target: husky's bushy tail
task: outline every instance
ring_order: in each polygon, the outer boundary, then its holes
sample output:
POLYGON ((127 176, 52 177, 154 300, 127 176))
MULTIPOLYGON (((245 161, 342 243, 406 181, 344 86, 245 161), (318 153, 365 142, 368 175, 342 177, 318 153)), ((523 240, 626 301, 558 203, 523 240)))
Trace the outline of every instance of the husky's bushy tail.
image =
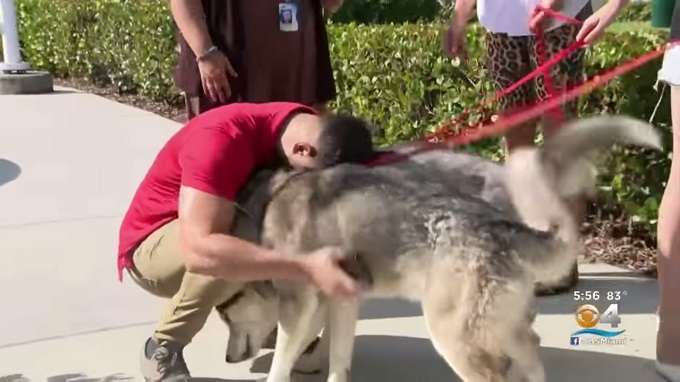
POLYGON ((542 231, 552 231, 557 241, 552 250, 540 251, 526 260, 538 282, 553 282, 568 273, 578 253, 579 243, 579 223, 575 220, 565 201, 572 197, 583 195, 592 195, 596 188, 596 172, 592 155, 616 144, 629 144, 661 149, 660 136, 653 126, 645 122, 634 118, 622 116, 600 116, 583 119, 579 119, 566 123, 559 132, 540 148, 524 148, 514 150, 505 161, 506 185, 518 214, 532 228, 542 231))

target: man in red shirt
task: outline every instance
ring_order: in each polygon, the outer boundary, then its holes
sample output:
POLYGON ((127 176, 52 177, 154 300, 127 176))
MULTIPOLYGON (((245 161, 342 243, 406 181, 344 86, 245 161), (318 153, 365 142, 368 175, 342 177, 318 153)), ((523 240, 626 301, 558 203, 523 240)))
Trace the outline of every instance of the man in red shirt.
POLYGON ((212 309, 232 297, 244 282, 260 280, 283 279, 311 282, 328 295, 341 298, 354 295, 358 290, 357 283, 338 266, 341 255, 330 249, 322 249, 314 256, 285 256, 229 235, 235 211, 233 202, 238 191, 256 168, 286 165, 297 168, 321 168, 341 162, 365 162, 373 156, 371 134, 363 121, 352 117, 318 116, 313 109, 299 104, 279 102, 260 104, 232 104, 211 110, 194 118, 171 138, 161 150, 136 192, 120 228, 118 260, 119 279, 124 269, 139 286, 157 296, 172 299, 152 337, 147 340, 142 351, 142 373, 147 380, 164 381, 189 377, 181 351, 203 327, 212 309))

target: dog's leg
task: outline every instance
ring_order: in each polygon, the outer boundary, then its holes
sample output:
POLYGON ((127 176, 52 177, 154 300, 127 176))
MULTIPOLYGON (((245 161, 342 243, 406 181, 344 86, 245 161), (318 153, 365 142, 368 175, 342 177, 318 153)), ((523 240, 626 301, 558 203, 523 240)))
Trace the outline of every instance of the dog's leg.
POLYGON ((504 366, 501 358, 494 354, 490 354, 487 350, 475 343, 476 339, 470 338, 469 334, 455 328, 460 325, 453 314, 440 315, 431 313, 425 313, 426 310, 424 306, 424 314, 434 347, 463 382, 504 382, 503 373, 504 366))
POLYGON ((531 327, 520 327, 515 332, 515 336, 509 335, 503 346, 507 354, 512 360, 512 367, 515 368, 516 379, 508 379, 509 382, 519 381, 520 382, 545 382, 546 378, 544 368, 538 354, 538 350, 540 346, 540 338, 531 327))
MULTIPOLYGON (((435 348, 462 381, 467 382, 505 382, 505 376, 508 366, 508 358, 504 356, 496 341, 487 337, 487 331, 494 329, 484 313, 486 309, 482 309, 479 305, 484 303, 488 296, 482 296, 475 284, 465 286, 465 280, 458 286, 459 290, 468 291, 463 294, 457 294, 450 286, 451 276, 445 272, 435 277, 431 277, 432 282, 429 286, 422 301, 423 313, 432 342, 435 348)), ((472 283, 477 282, 473 278, 472 283)))
MULTIPOLYGON (((330 346, 331 331, 329 325, 327 325, 323 330, 320 340, 314 349, 309 353, 306 352, 301 355, 294 368, 294 372, 305 374, 315 374, 323 371, 325 374, 328 370, 328 366, 330 346)), ((329 323, 329 319, 326 319, 325 323, 329 323)), ((326 309, 326 316, 328 313, 328 309, 326 309)))
POLYGON ((320 306, 319 297, 315 291, 308 289, 301 293, 290 296, 282 296, 280 302, 280 313, 277 339, 271 368, 266 382, 289 382, 295 362, 304 350, 306 346, 310 344, 322 327, 324 319, 324 311, 320 306))
POLYGON ((350 382, 351 365, 353 354, 356 326, 358 318, 359 304, 359 300, 355 300, 347 303, 333 302, 330 303, 329 314, 330 338, 330 349, 329 374, 327 382, 350 382))

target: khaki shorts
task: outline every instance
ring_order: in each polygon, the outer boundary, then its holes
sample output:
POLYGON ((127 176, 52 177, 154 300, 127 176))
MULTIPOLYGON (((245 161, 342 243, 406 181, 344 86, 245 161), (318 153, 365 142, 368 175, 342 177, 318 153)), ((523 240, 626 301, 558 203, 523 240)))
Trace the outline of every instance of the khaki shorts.
MULTIPOLYGON (((486 67, 492 83, 497 91, 506 89, 539 67, 537 47, 535 36, 513 36, 503 33, 487 32, 485 36, 486 58, 486 67)), ((578 49, 556 65, 552 67, 551 76, 553 86, 558 89, 570 88, 579 84, 584 78, 583 62, 585 53, 584 49, 578 49)), ((521 86, 500 101, 500 107, 503 111, 533 104, 549 95, 541 75, 521 86)), ((544 39, 547 59, 568 47, 575 42, 580 26, 568 23, 545 32, 544 39)), ((592 14, 592 8, 589 2, 575 18, 579 20, 584 20, 592 14)), ((575 113, 576 102, 567 103, 568 112, 575 113)))
POLYGON ((659 80, 672 86, 680 86, 680 44, 676 44, 670 48, 665 52, 662 67, 657 75, 659 80))

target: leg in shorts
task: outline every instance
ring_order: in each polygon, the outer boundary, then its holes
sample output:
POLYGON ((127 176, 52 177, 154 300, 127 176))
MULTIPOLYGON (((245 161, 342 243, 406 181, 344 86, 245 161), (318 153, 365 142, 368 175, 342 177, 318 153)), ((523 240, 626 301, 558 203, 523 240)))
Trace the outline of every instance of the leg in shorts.
MULTIPOLYGON (((512 36, 502 33, 486 32, 486 57, 488 73, 495 88, 499 91, 509 87, 538 67, 537 45, 534 36, 512 36)), ((583 65, 584 50, 580 49, 552 68, 551 75, 553 87, 558 90, 577 85, 584 78, 583 65)), ((543 77, 540 76, 533 81, 528 82, 500 101, 500 107, 502 111, 508 111, 533 104, 548 96, 543 77)), ((579 25, 569 24, 565 24, 549 31, 544 34, 546 49, 546 55, 548 59, 574 43, 579 29, 579 25)), ((506 132, 506 147, 508 151, 521 146, 533 146, 537 127, 539 121, 535 120, 513 128, 506 132)), ((575 117, 577 112, 577 102, 567 102, 564 112, 568 118, 575 117)), ((576 18, 582 20, 592 14, 592 9, 589 3, 576 18)), ((547 135, 551 135, 552 130, 543 132, 547 135)))
POLYGON ((133 253, 133 267, 128 270, 129 275, 140 287, 157 296, 171 299, 152 337, 160 343, 169 342, 182 347, 190 343, 197 333, 202 329, 214 307, 226 301, 242 287, 240 283, 231 283, 225 280, 187 272, 185 267, 179 239, 179 225, 177 219, 160 228, 148 237, 133 253))
MULTIPOLYGON (((506 34, 486 32, 486 50, 487 68, 494 87, 499 91, 506 89, 527 75, 538 67, 538 58, 537 45, 534 36, 510 36, 506 34)), ((584 51, 580 48, 558 64, 552 67, 551 74, 552 85, 557 91, 577 85, 584 78, 583 65, 584 51)), ((533 81, 528 82, 501 100, 501 111, 509 111, 531 105, 548 96, 543 77, 540 76, 533 81)), ((575 42, 580 26, 568 23, 544 33, 546 55, 548 59, 575 42)), ((518 147, 533 146, 539 119, 509 129, 505 134, 506 153, 518 147)), ((549 295, 566 292, 578 283, 578 266, 575 262, 569 275, 553 284, 547 285, 537 285, 537 295, 549 295)), ((577 222, 584 221, 586 213, 586 204, 583 197, 577 196, 565 201, 577 222)), ((567 119, 577 117, 577 102, 567 102, 563 110, 567 119)), ((590 2, 575 18, 583 20, 592 14, 590 2)), ((547 140, 558 126, 547 123, 543 133, 547 140)))
POLYGON ((658 76, 659 80, 671 86, 675 87, 680 86, 680 42, 671 47, 665 52, 662 67, 659 72, 658 76))
POLYGON ((676 45, 665 52, 662 68, 659 72, 659 80, 671 87, 671 111, 673 135, 672 146, 672 162, 669 176, 660 206, 657 230, 658 246, 658 277, 660 292, 659 311, 659 328, 657 336, 657 358, 659 362, 659 372, 672 381, 680 381, 680 46, 676 45))

